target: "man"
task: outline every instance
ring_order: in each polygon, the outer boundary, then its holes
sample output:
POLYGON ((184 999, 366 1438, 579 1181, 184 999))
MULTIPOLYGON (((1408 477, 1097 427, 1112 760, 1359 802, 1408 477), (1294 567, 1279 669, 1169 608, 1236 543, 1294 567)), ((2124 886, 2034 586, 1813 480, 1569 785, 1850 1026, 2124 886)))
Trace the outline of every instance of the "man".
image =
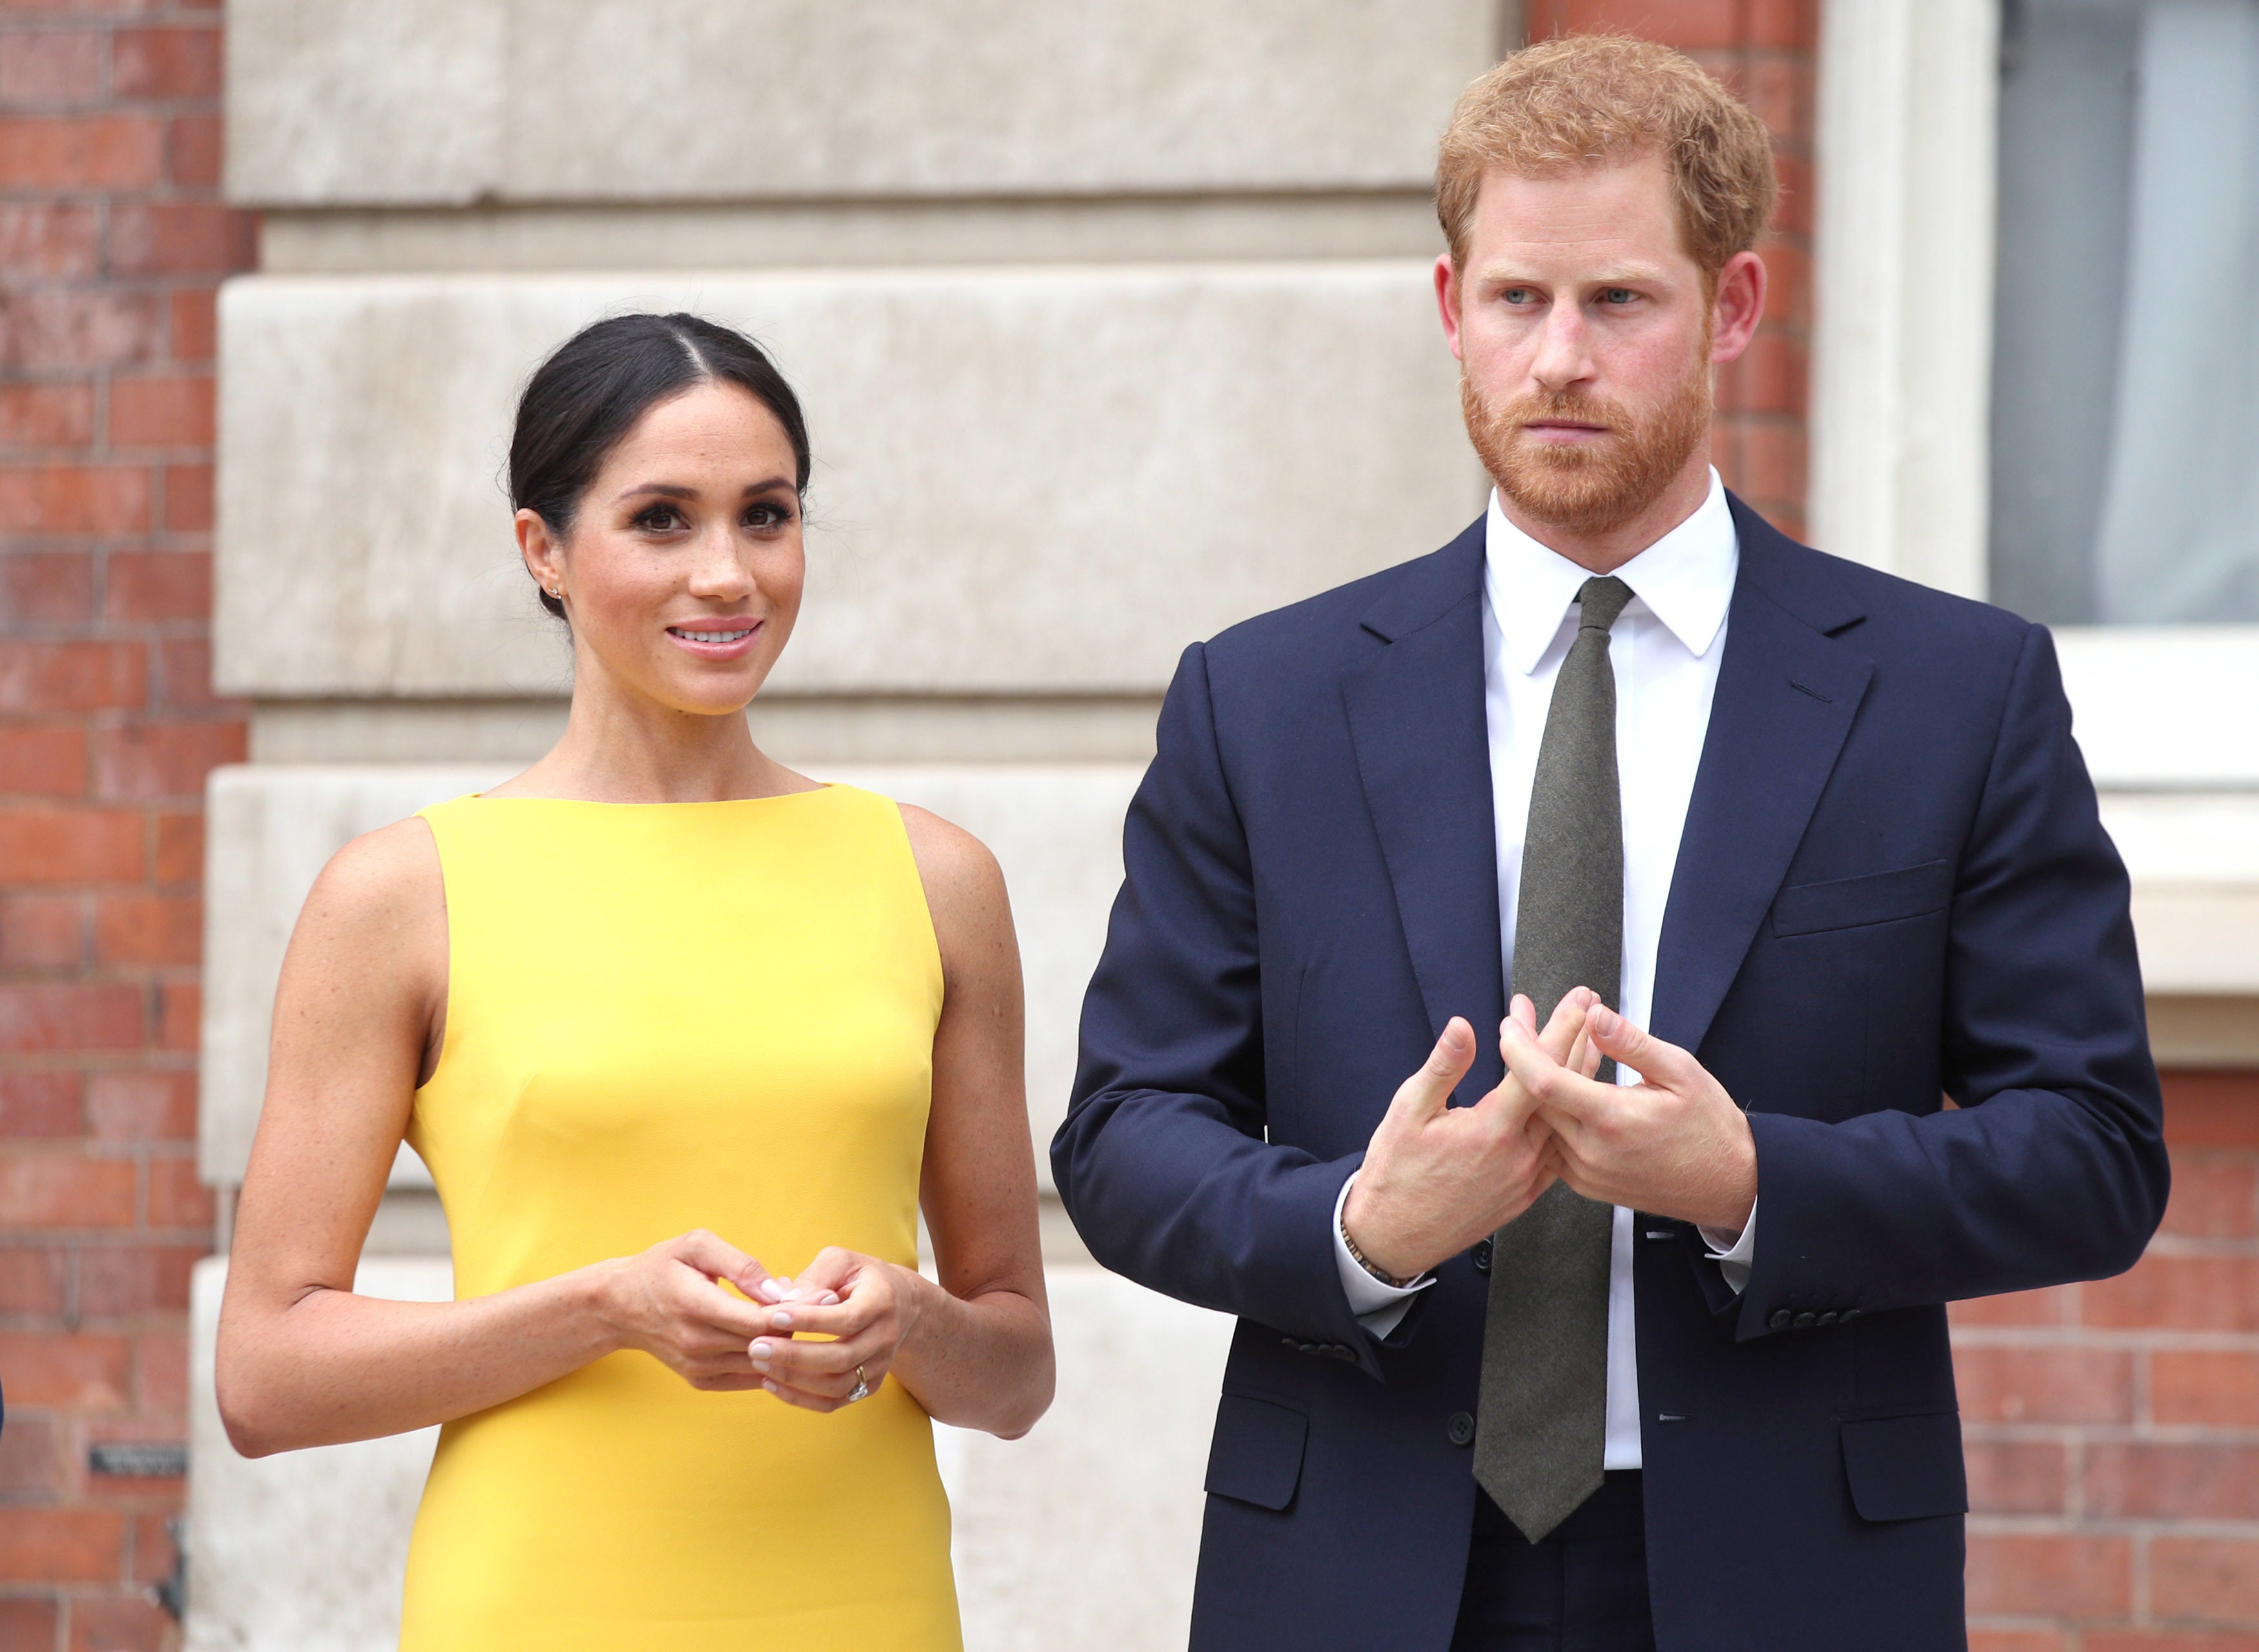
POLYGON ((1724 491, 1707 463, 1712 370, 1748 346, 1767 285, 1754 246, 1776 195, 1763 127, 1685 57, 1633 40, 1572 38, 1525 49, 1470 89, 1443 140, 1436 292, 1475 448, 1497 484, 1487 515, 1440 552, 1230 630, 1185 653, 1125 834, 1127 879, 1086 1008, 1077 1095, 1052 1150, 1060 1193, 1099 1260, 1159 1290, 1240 1317, 1218 1410, 1192 1639, 1195 1648, 1708 1649, 1962 1648, 1964 1488, 1944 1303, 2127 1269, 2159 1221, 2168 1178, 2122 868, 2100 827, 2044 630, 1797 546, 1724 491))

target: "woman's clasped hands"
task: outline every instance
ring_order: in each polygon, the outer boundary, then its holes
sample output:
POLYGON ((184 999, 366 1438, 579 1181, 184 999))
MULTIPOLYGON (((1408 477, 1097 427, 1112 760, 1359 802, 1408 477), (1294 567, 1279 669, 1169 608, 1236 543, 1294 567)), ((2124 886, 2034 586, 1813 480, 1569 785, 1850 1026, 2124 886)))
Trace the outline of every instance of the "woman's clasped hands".
POLYGON ((595 1269, 601 1316, 612 1330, 615 1346, 649 1353, 694 1387, 707 1392, 765 1391, 789 1404, 827 1413, 878 1390, 919 1317, 919 1276, 906 1268, 834 1246, 821 1251, 798 1278, 771 1275, 759 1261, 709 1232, 696 1229, 595 1269))

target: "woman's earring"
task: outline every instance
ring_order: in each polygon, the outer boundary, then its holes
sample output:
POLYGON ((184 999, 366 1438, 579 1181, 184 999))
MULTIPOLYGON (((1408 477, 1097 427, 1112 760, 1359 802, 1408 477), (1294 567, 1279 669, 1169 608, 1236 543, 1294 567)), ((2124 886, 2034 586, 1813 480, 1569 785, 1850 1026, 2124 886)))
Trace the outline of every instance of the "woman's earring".
POLYGON ((553 587, 547 589, 547 595, 553 599, 561 599, 561 588, 553 587))

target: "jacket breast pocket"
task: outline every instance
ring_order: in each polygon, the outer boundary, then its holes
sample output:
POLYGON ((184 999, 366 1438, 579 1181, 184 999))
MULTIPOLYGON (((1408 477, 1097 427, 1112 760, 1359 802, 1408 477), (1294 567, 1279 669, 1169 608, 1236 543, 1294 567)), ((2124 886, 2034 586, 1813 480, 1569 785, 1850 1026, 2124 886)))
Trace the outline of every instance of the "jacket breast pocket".
POLYGON ((1941 912, 1949 904, 1952 890, 1952 869, 1950 862, 1942 859, 1909 867, 1850 878, 1787 887, 1780 891, 1772 907, 1772 932, 1778 938, 1879 924, 1941 912))
POLYGON ((1854 1507, 1862 1520, 1881 1521, 1965 1514, 1970 1506, 1958 1413, 1941 1411, 1888 1416, 1846 1419, 1840 1425, 1844 1466, 1854 1507))
POLYGON ((1293 1500, 1301 1476, 1308 1429, 1307 1417, 1286 1406, 1244 1395, 1227 1393, 1221 1399, 1205 1481, 1205 1491, 1272 1510, 1284 1510, 1293 1500))

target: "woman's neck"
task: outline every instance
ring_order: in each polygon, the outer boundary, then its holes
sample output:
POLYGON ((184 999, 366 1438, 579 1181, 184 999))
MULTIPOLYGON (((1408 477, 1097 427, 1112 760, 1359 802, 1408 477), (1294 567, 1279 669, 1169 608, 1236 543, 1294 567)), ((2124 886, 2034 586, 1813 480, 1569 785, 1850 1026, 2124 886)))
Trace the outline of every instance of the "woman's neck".
POLYGON ((492 795, 559 798, 622 803, 705 802, 764 797, 811 789, 816 784, 772 759, 756 746, 743 711, 715 715, 685 712, 638 697, 611 693, 585 682, 576 687, 566 731, 556 745, 526 771, 491 792, 492 795))

